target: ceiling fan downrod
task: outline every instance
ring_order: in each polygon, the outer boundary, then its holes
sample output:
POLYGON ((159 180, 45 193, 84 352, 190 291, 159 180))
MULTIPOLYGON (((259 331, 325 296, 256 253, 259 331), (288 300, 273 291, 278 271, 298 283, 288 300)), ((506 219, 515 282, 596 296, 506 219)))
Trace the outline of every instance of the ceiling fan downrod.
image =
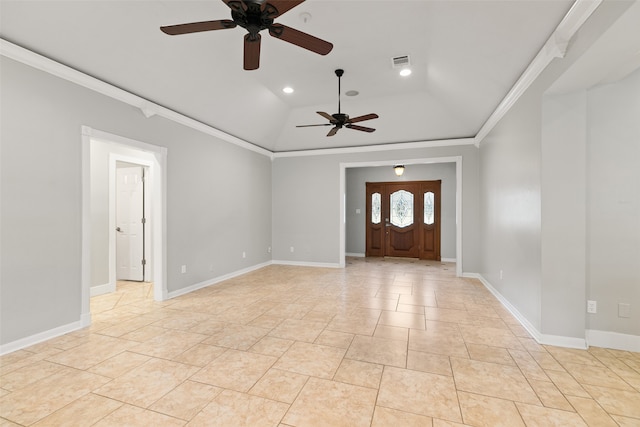
POLYGON ((335 73, 338 78, 338 115, 342 114, 341 113, 340 97, 341 93, 341 78, 344 73, 344 69, 337 69, 336 68, 335 73))

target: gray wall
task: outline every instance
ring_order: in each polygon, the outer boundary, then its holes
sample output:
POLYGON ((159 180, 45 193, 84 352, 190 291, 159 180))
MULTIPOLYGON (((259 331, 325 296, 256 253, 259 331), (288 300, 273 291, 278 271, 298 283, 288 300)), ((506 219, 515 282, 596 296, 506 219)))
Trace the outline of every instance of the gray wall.
POLYGON ((588 92, 586 115, 588 119, 587 154, 588 188, 587 233, 588 251, 587 262, 588 286, 587 293, 589 298, 598 301, 598 313, 588 315, 588 329, 615 332, 640 336, 640 241, 640 69, 620 82, 594 88, 588 92), (631 304, 631 318, 618 317, 618 303, 631 304))
POLYGON ((481 181, 480 197, 481 201, 481 274, 488 281, 537 328, 540 328, 541 280, 541 264, 540 161, 540 105, 538 99, 526 93, 480 145, 481 181))
POLYGON ((575 337, 584 337, 585 326, 586 276, 586 145, 585 141, 586 131, 586 96, 583 90, 575 93, 543 97, 542 107, 541 162, 541 259, 542 283, 541 306, 542 323, 541 328, 546 334, 575 337))
POLYGON ((456 259, 456 167, 455 163, 436 163, 434 164, 417 164, 407 165, 402 176, 398 177, 391 166, 346 168, 346 252, 361 255, 365 254, 366 238, 366 182, 394 182, 432 180, 441 180, 441 258, 456 259), (355 213, 358 208, 360 213, 355 213))
POLYGON ((477 272, 479 268, 479 177, 478 150, 474 145, 354 153, 279 157, 274 158, 273 181, 273 259, 279 261, 339 264, 340 244, 340 163, 350 164, 383 161, 390 159, 419 159, 462 156, 462 272, 477 272), (294 247, 294 253, 290 252, 290 247, 294 247))
POLYGON ((269 261, 271 257, 267 250, 271 243, 271 159, 155 116, 147 120, 138 109, 6 58, 1 57, 1 148, 1 230, 0 343, 4 344, 80 321, 81 307, 81 165, 81 125, 167 148, 167 252, 166 279, 169 292, 175 291, 210 279, 269 261), (187 274, 179 273, 182 264, 188 265, 187 274))

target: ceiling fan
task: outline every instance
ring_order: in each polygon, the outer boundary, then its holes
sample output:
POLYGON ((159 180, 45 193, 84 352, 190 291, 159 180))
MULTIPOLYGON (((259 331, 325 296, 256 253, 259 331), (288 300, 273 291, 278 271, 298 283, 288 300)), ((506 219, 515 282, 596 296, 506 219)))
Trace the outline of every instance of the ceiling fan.
POLYGON ((328 54, 333 48, 332 44, 308 34, 281 24, 274 23, 274 19, 296 6, 304 2, 303 0, 222 0, 231 10, 231 19, 198 22, 166 26, 160 27, 161 31, 169 35, 177 35, 208 31, 234 28, 240 26, 248 31, 244 38, 244 70, 254 70, 259 68, 261 39, 260 31, 268 29, 270 35, 277 38, 322 55, 328 54))
POLYGON ((344 70, 336 68, 335 73, 338 78, 338 113, 330 115, 328 113, 319 111, 316 113, 329 120, 330 123, 306 125, 299 125, 295 127, 334 126, 327 135, 327 137, 334 136, 342 127, 371 133, 376 129, 352 124, 354 123, 378 118, 379 116, 374 113, 351 118, 346 114, 340 112, 340 95, 341 91, 340 86, 341 77, 344 73, 344 70))

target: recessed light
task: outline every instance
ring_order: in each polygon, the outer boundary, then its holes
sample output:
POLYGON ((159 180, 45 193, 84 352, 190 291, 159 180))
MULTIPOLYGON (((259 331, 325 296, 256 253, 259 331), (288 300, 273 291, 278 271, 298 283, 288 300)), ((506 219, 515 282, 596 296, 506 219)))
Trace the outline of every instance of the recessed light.
POLYGON ((294 92, 294 89, 291 87, 287 86, 282 89, 283 92, 287 94, 290 94, 294 92))
POLYGON ((354 90, 350 90, 344 93, 346 94, 344 95, 349 96, 356 96, 360 93, 358 91, 354 90))
POLYGON ((405 68, 401 70, 399 74, 404 77, 408 76, 412 73, 411 69, 407 68, 405 68))

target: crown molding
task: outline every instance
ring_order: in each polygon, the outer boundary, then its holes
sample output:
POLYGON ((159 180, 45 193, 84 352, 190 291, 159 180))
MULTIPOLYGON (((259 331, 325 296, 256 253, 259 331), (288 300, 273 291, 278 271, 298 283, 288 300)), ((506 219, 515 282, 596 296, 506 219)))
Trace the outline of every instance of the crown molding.
POLYGON ((91 90, 130 105, 139 109, 146 118, 150 118, 156 115, 235 145, 266 156, 272 158, 273 152, 260 147, 179 113, 112 85, 22 47, 0 38, 0 55, 4 56, 91 90))
POLYGON ((309 150, 278 152, 274 153, 273 158, 312 156, 324 155, 344 154, 372 152, 426 148, 468 145, 475 145, 475 138, 457 138, 459 139, 423 141, 384 144, 335 148, 309 150))
POLYGON ((555 58, 563 58, 567 50, 570 40, 584 23, 598 7, 603 0, 576 0, 570 9, 539 52, 482 127, 475 138, 475 143, 478 147, 482 141, 497 124, 502 119, 515 103, 555 58))

